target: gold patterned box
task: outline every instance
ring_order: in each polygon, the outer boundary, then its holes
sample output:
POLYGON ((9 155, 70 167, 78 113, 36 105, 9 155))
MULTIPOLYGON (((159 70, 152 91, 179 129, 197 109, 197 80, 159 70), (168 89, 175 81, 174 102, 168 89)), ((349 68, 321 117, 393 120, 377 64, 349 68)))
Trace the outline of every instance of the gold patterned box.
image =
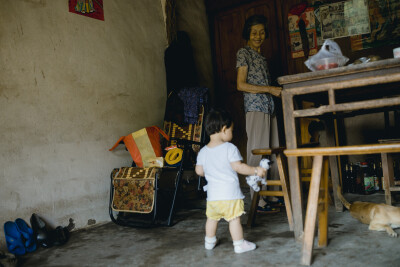
POLYGON ((153 211, 155 195, 155 181, 157 173, 162 169, 155 167, 146 168, 130 167, 123 167, 119 169, 115 169, 113 176, 113 184, 114 190, 113 194, 112 209, 119 212, 146 213, 150 213, 153 211))

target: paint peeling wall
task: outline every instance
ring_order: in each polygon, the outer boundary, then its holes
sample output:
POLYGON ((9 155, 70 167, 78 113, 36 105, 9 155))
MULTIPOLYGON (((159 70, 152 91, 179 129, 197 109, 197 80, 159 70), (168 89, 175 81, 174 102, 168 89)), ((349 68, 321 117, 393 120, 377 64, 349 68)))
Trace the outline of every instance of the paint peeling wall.
MULTIPOLYGON (((46 219, 54 226, 67 225, 70 217, 74 220, 77 228, 85 227, 90 224, 108 221, 109 174, 113 168, 130 165, 130 154, 121 146, 114 152, 107 151, 121 136, 146 126, 162 124, 166 99, 166 86, 163 56, 167 43, 161 0, 130 0, 104 1, 104 22, 68 12, 68 0, 0 0, 0 170, 0 224, 21 217, 28 222, 32 213, 37 213, 46 219)), ((0 230, 0 248, 4 249, 4 233, 0 230)))

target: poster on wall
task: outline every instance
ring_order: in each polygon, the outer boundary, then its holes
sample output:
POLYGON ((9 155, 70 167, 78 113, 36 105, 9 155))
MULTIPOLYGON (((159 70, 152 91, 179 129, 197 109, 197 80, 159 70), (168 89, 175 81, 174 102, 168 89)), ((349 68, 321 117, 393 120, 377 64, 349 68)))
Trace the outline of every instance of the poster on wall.
POLYGON ((305 9, 305 10, 300 16, 288 13, 288 18, 289 34, 291 49, 292 58, 298 58, 306 56, 303 50, 303 46, 300 33, 299 26, 298 26, 300 18, 305 22, 306 31, 309 43, 309 56, 313 55, 317 53, 317 40, 315 24, 314 9, 311 7, 305 9))
POLYGON ((77 14, 104 21, 103 0, 69 0, 69 12, 71 12, 77 14))
POLYGON ((321 26, 322 39, 333 39, 337 38, 370 33, 370 26, 368 12, 368 5, 367 0, 351 0, 353 1, 339 2, 320 6, 319 11, 321 26))
POLYGON ((370 48, 395 44, 400 44, 400 0, 368 0, 369 10, 369 16, 371 28, 370 34, 364 34, 350 37, 352 51, 355 51, 370 48))

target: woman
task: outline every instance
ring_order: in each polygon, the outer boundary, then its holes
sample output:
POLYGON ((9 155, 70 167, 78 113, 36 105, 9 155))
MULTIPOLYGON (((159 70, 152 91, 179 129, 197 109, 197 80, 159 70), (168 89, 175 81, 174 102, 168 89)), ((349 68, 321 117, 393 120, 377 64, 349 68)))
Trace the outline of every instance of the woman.
MULTIPOLYGON (((246 130, 248 139, 247 144, 247 165, 257 166, 261 160, 261 156, 256 156, 251 153, 252 149, 261 148, 278 147, 279 145, 277 122, 276 116, 274 114, 274 101, 272 96, 280 97, 282 88, 281 87, 271 86, 270 75, 265 57, 261 55, 261 46, 267 35, 267 19, 261 15, 253 15, 246 20, 243 30, 242 36, 247 42, 247 46, 238 50, 236 67, 237 69, 237 90, 244 92, 244 104, 246 115, 246 130)), ((259 204, 258 211, 265 212, 274 211, 261 197, 259 204)), ((271 175, 272 179, 278 179, 278 172, 276 164, 272 164, 271 175)), ((250 187, 251 196, 253 196, 253 191, 250 187)))

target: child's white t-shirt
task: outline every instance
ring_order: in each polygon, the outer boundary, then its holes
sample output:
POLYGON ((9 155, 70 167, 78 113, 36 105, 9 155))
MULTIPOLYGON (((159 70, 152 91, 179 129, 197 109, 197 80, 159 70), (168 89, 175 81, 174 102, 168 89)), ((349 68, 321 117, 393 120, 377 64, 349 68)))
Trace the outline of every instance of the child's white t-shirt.
POLYGON ((227 142, 212 148, 205 146, 199 151, 197 158, 197 165, 202 165, 207 183, 207 201, 226 200, 243 199, 244 197, 243 193, 241 192, 240 185, 237 173, 231 167, 230 163, 240 161, 243 159, 237 147, 231 143, 227 142))

